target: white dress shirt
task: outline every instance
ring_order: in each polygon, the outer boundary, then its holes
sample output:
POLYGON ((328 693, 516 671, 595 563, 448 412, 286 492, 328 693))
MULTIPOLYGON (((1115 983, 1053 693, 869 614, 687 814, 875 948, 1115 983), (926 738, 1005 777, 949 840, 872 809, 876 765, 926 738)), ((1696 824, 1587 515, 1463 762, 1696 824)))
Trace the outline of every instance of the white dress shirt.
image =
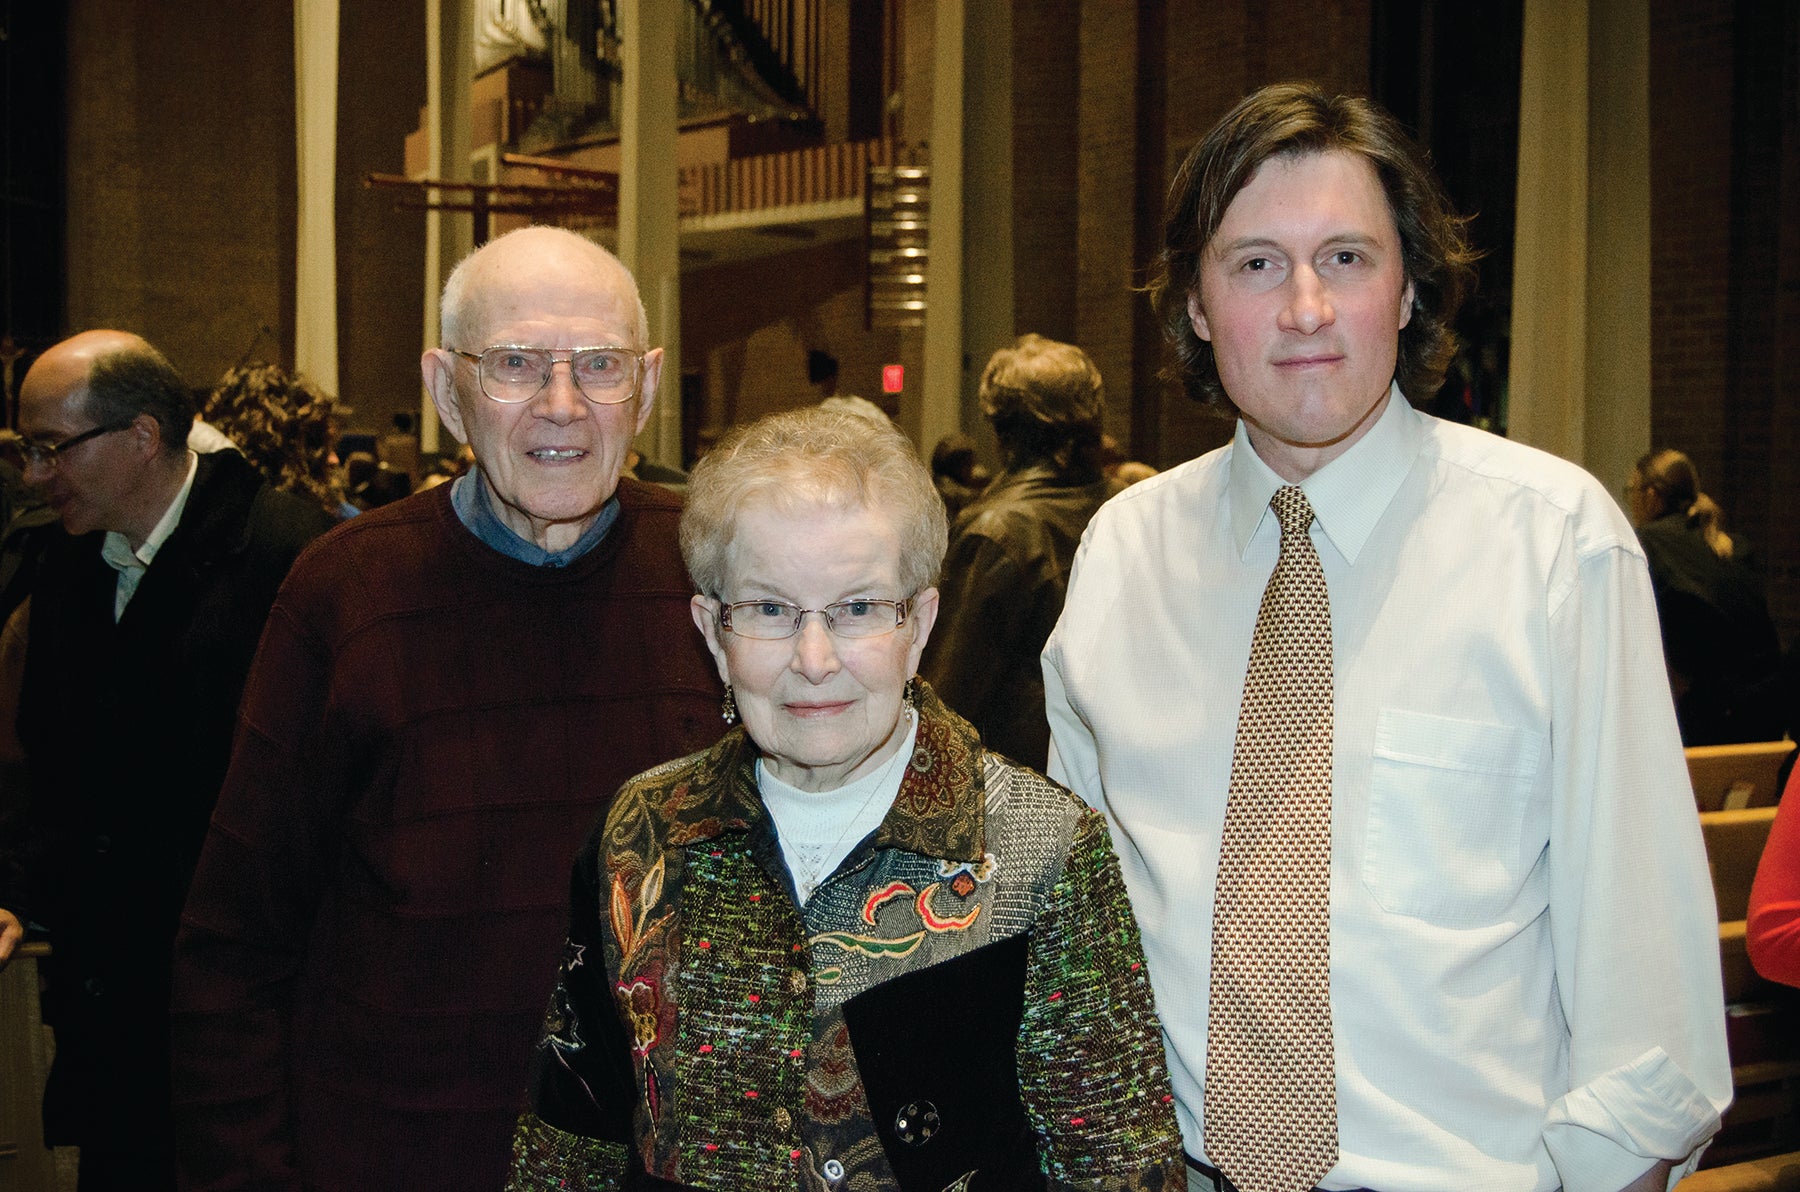
POLYGON ((187 436, 186 443, 190 451, 200 454, 210 454, 227 450, 242 453, 238 444, 222 431, 212 424, 197 418, 191 425, 187 436))
MULTIPOLYGON (((1369 434, 1301 484, 1317 516, 1311 532, 1328 582, 1335 658, 1330 977, 1341 1150, 1325 1188, 1617 1191, 1662 1157, 1688 1171, 1730 1097, 1714 900, 1666 679, 1647 569, 1631 527, 1600 485, 1580 468, 1537 450, 1415 412, 1397 390, 1369 434)), ((1104 507, 1085 532, 1062 617, 1043 654, 1052 742, 1049 771, 1108 815, 1146 945, 1186 1146, 1202 1157, 1208 995, 1215 874, 1243 678, 1259 602, 1278 555, 1279 527, 1267 503, 1283 481, 1254 454, 1241 423, 1232 444, 1134 486, 1104 507)))
POLYGON ((197 473, 198 457, 193 450, 189 450, 186 476, 181 487, 143 544, 134 550, 123 533, 112 529, 107 532, 102 542, 102 559, 118 573, 115 587, 114 623, 119 621, 154 559, 178 525, 191 491, 197 473))

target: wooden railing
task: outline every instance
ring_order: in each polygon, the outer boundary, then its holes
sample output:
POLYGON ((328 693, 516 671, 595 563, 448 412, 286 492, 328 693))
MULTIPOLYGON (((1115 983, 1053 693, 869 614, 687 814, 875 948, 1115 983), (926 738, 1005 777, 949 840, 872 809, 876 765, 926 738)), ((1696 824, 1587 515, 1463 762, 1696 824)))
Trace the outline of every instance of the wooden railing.
POLYGON ((39 1005, 39 963, 50 954, 47 944, 35 942, 21 945, 11 964, 0 972, 0 1189, 39 1192, 57 1187, 55 1156, 44 1145, 42 1122, 42 1099, 50 1053, 39 1005))
POLYGON ((691 167, 679 171, 680 214, 685 217, 722 214, 862 198, 868 166, 888 164, 893 158, 892 142, 879 140, 832 144, 691 167))

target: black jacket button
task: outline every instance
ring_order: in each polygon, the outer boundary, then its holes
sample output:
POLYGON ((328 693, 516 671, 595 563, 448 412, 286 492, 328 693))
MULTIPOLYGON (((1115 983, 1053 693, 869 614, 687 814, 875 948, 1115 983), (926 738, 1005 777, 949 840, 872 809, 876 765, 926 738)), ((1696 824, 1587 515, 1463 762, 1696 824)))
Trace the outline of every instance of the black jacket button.
POLYGON ((941 1126, 941 1120, 934 1104, 929 1101, 920 1101, 907 1104, 896 1115, 894 1126, 896 1135, 901 1141, 914 1146, 922 1145, 937 1133, 941 1126))

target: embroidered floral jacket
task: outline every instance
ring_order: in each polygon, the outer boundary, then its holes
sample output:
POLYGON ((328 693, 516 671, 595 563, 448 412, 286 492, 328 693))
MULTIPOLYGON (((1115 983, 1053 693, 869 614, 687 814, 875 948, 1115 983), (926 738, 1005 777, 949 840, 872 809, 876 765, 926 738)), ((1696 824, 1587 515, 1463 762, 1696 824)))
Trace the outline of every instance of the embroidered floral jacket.
POLYGON ((920 683, 918 737, 893 808, 801 909, 755 783, 756 748, 738 728, 713 748, 645 773, 627 784, 575 867, 571 936, 540 1052, 535 1100, 516 1137, 512 1189, 714 1188, 807 1190, 1178 1189, 1186 1186, 1180 1143, 1139 937, 1103 818, 1058 786, 981 748, 977 734, 920 683))

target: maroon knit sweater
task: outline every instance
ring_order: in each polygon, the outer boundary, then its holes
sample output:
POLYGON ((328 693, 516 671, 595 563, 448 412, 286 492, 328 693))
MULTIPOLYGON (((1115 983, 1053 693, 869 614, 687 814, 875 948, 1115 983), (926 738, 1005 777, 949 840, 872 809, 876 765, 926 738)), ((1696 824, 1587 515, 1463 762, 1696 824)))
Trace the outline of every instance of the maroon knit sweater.
POLYGON ((234 756, 183 916, 174 987, 175 1104, 186 1189, 498 1189, 505 1177, 509 1140, 565 937, 572 856, 625 778, 711 742, 719 733, 717 677, 687 610, 691 588, 675 546, 679 500, 665 491, 622 481, 620 518, 596 548, 563 570, 522 565, 481 544, 455 517, 447 485, 346 522, 299 559, 271 613, 244 698, 234 756))

